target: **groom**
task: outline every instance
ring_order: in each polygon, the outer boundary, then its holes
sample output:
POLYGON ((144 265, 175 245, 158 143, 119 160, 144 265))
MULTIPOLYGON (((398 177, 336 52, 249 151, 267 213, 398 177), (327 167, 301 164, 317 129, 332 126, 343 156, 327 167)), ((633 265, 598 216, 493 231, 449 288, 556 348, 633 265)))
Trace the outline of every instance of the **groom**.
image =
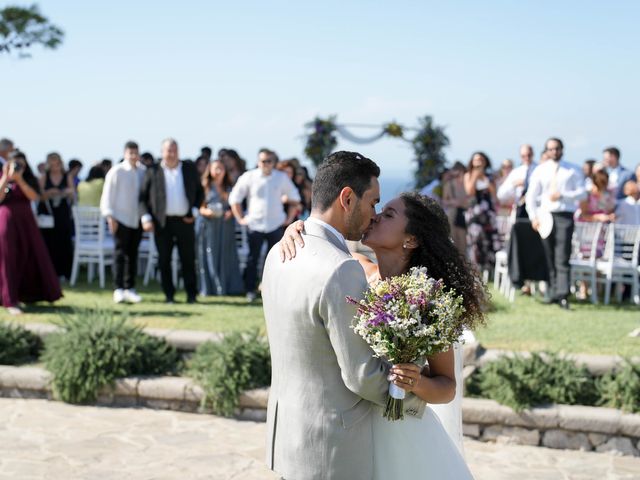
POLYGON ((267 419, 267 461, 270 468, 289 480, 370 480, 373 475, 372 426, 370 412, 373 403, 384 406, 388 389, 387 368, 380 359, 373 357, 369 346, 350 328, 357 309, 345 300, 346 295, 360 300, 368 286, 362 267, 349 253, 345 240, 359 240, 375 216, 375 206, 379 201, 379 167, 371 160, 353 152, 337 152, 329 156, 319 168, 313 185, 311 217, 305 222, 304 247, 291 262, 281 263, 277 245, 271 250, 266 261, 262 286, 264 309, 271 351, 272 377, 267 419))

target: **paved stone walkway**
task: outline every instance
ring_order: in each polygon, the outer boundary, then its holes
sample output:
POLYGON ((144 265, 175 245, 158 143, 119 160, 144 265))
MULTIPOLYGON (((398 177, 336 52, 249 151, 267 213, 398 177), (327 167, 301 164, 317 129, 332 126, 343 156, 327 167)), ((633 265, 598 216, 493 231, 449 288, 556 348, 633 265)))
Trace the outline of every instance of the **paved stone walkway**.
MULTIPOLYGON (((23 480, 42 479, 65 480, 80 479, 103 480, 161 480, 224 479, 269 480, 278 478, 263 466, 264 424, 231 420, 212 416, 144 409, 123 409, 71 406, 56 402, 0 398, 0 480, 23 480)), ((488 444, 466 440, 465 445, 468 462, 477 480, 533 480, 640 479, 640 458, 616 457, 602 454, 553 450, 542 448, 488 444)))

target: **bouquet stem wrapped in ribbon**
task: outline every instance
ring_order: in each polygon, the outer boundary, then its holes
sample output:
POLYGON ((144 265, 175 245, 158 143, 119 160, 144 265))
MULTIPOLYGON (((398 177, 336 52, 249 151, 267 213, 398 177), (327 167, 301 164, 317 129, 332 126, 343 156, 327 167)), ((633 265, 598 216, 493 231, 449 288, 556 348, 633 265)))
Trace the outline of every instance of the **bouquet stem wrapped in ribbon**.
MULTIPOLYGON (((347 301, 358 305, 353 328, 371 347, 375 356, 380 357, 392 364, 405 363, 424 363, 427 357, 446 351, 459 339, 465 326, 463 299, 452 290, 445 289, 442 281, 429 277, 425 268, 412 268, 409 273, 378 282, 369 288, 360 302, 348 296, 347 301)), ((391 383, 389 389, 389 395, 383 416, 392 421, 404 419, 404 406, 405 390, 391 383)))

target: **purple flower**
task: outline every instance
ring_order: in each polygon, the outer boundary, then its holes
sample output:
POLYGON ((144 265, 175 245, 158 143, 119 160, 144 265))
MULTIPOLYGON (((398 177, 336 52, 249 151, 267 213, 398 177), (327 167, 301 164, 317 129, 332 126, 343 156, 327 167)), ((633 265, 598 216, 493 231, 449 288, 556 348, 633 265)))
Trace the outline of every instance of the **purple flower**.
POLYGON ((388 313, 384 312, 378 312, 376 316, 368 321, 369 326, 375 326, 375 327, 383 325, 388 324, 389 322, 394 320, 394 316, 388 313))
POLYGON ((382 299, 384 302, 388 302, 392 300, 394 298, 392 294, 385 294, 382 298, 382 299))

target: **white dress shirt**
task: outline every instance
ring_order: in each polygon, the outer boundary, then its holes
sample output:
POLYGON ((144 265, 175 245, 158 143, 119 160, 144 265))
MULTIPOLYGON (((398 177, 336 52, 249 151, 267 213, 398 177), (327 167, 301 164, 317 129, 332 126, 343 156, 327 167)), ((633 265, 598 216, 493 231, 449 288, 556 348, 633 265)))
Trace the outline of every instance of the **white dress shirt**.
POLYGON ((627 172, 625 168, 620 165, 616 166, 618 167, 608 169, 609 180, 608 185, 609 190, 616 190, 621 187, 620 183, 623 177, 625 177, 627 172))
POLYGON ((160 166, 163 170, 166 195, 166 216, 185 216, 189 211, 189 205, 184 186, 184 181, 182 171, 182 161, 174 168, 169 168, 163 161, 160 166))
POLYGON ((111 216, 119 223, 133 229, 138 228, 140 219, 139 210, 139 195, 143 177, 146 169, 145 166, 138 162, 135 168, 126 160, 111 168, 108 172, 106 176, 100 203, 101 214, 106 217, 111 216))
POLYGON ((231 192, 229 198, 229 205, 240 204, 247 198, 248 204, 246 217, 249 229, 256 232, 269 233, 282 226, 287 217, 283 206, 282 197, 286 196, 290 201, 300 202, 300 196, 296 187, 285 173, 275 170, 269 175, 265 176, 261 169, 257 168, 246 172, 240 177, 231 192))
POLYGON ((529 186, 526 196, 526 209, 529 217, 532 221, 536 219, 538 209, 542 208, 549 212, 575 212, 581 199, 586 196, 583 175, 572 165, 563 161, 557 162, 552 160, 548 160, 536 167, 530 177, 529 186), (549 198, 555 184, 555 190, 560 193, 560 198, 553 202, 549 198))
POLYGON ((305 222, 310 222, 320 226, 330 231, 333 235, 337 237, 340 242, 348 249, 348 246, 344 237, 336 228, 325 222, 317 218, 310 216, 305 222))
POLYGON ((618 201, 615 213, 616 215, 615 223, 619 224, 640 225, 640 199, 636 200, 632 197, 628 196, 626 198, 618 201))
POLYGON ((497 190, 497 196, 499 201, 503 203, 515 202, 519 201, 522 196, 527 176, 527 172, 531 169, 530 175, 536 167, 536 164, 532 163, 531 165, 522 164, 511 171, 497 190), (524 185, 515 186, 513 182, 522 181, 524 185))

